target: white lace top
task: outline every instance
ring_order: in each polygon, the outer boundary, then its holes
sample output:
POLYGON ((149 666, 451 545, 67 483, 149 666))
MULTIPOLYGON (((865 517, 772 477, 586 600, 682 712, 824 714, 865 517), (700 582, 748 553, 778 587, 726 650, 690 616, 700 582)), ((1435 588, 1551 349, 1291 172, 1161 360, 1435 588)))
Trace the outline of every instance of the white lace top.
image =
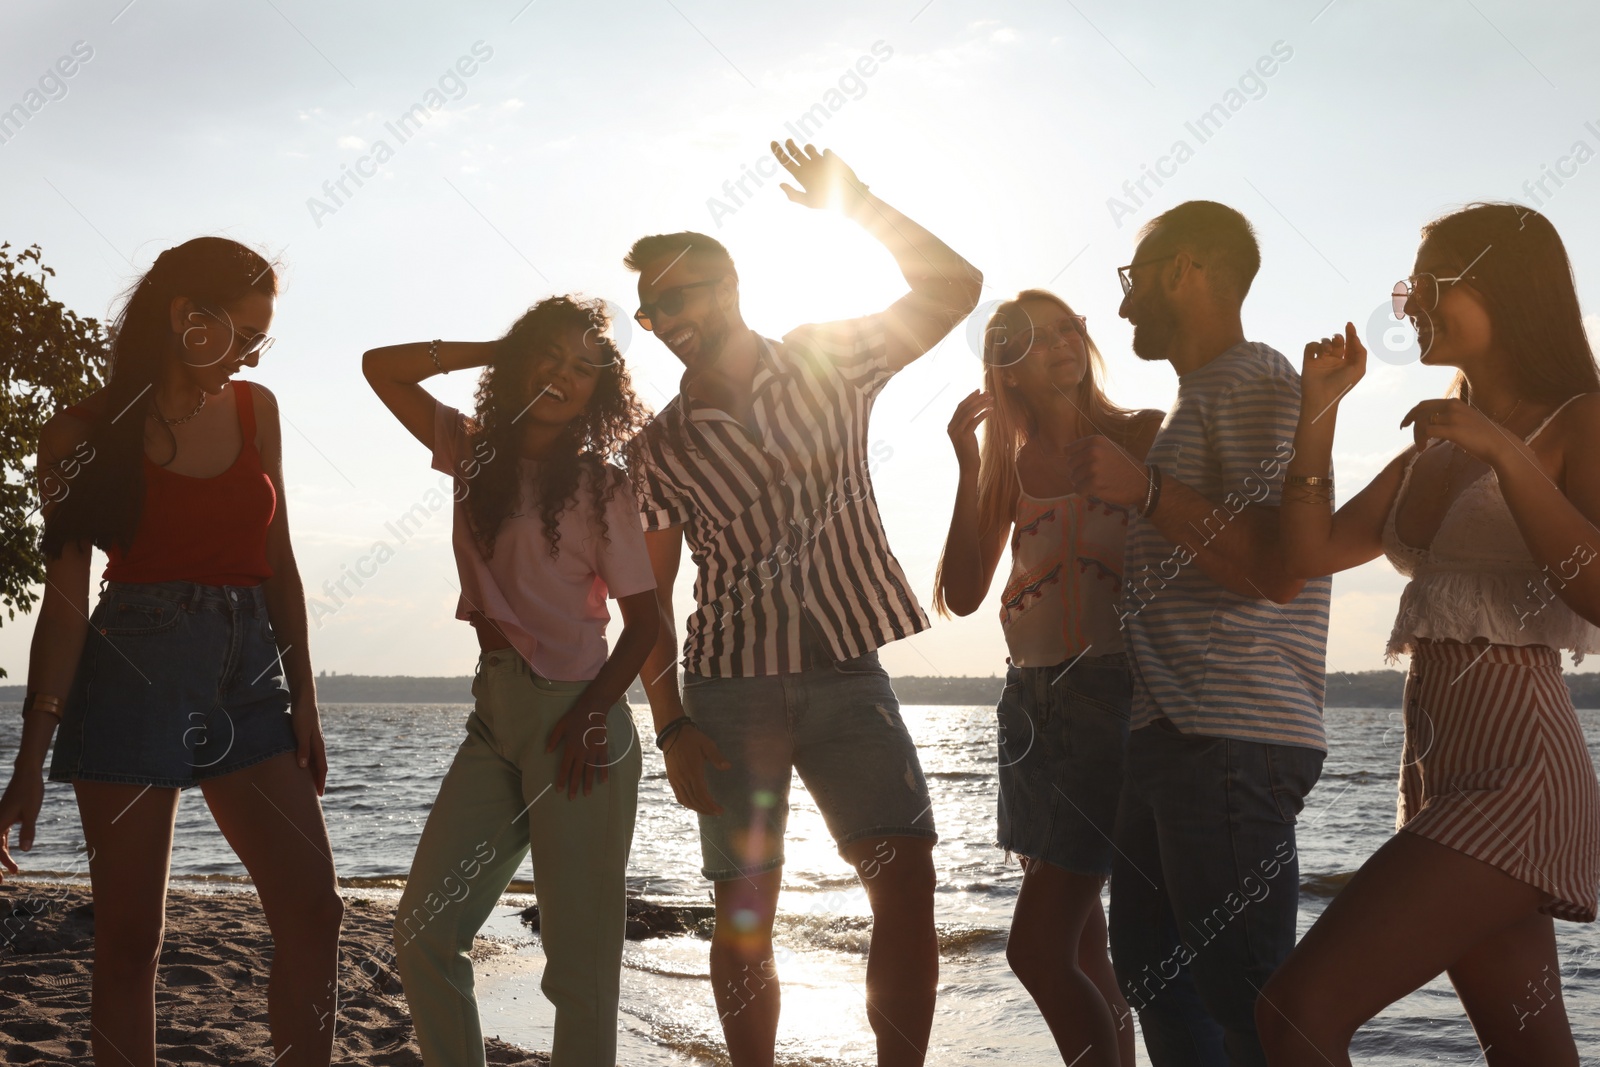
MULTIPOLYGON (((1499 489, 1496 475, 1491 469, 1470 484, 1448 506, 1430 546, 1423 550, 1402 542, 1395 531, 1395 516, 1409 486, 1415 455, 1406 466, 1397 499, 1385 523, 1383 539, 1385 555, 1399 572, 1409 578, 1386 650, 1388 663, 1413 650, 1415 637, 1464 641, 1479 639, 1510 645, 1542 645, 1571 651, 1576 663, 1587 653, 1600 651, 1600 629, 1577 614, 1555 594, 1561 577, 1536 565, 1499 489)), ((1524 440, 1530 444, 1560 411, 1560 407, 1524 440)), ((1456 447, 1446 441, 1435 447, 1456 447)))

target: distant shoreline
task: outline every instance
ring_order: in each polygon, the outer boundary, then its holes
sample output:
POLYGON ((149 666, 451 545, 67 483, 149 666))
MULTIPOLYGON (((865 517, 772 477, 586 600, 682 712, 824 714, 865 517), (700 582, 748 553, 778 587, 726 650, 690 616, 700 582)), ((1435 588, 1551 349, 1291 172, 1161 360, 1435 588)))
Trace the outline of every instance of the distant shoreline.
MULTIPOLYGON (((316 678, 319 703, 472 703, 471 676, 429 677, 322 674, 316 678)), ((893 679, 895 691, 903 705, 983 705, 996 703, 1004 685, 1001 676, 904 676, 893 679)), ((1400 670, 1336 672, 1327 675, 1326 707, 1401 707, 1404 675, 1400 670)), ((1565 677, 1576 708, 1600 709, 1600 674, 1569 674, 1565 677)), ((0 702, 20 702, 25 694, 23 685, 0 686, 0 702)), ((635 704, 646 703, 642 687, 636 679, 627 696, 635 704)))

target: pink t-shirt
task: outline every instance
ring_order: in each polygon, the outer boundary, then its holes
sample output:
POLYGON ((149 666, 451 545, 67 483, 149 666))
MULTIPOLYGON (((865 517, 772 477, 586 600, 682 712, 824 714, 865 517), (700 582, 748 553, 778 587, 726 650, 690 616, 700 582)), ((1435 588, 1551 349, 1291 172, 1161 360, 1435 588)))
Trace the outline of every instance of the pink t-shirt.
POLYGON ((592 476, 582 476, 574 505, 562 510, 559 520, 559 555, 553 560, 536 501, 531 500, 531 476, 538 461, 519 459, 524 475, 522 499, 499 527, 491 559, 485 560, 476 545, 468 521, 465 499, 487 446, 474 455, 464 414, 436 400, 433 469, 456 477, 452 540, 462 590, 455 617, 467 620, 474 609, 493 621, 538 675, 559 681, 593 680, 608 655, 604 629, 610 618, 605 601, 656 588, 634 497, 622 471, 606 467, 617 486, 605 508, 608 542, 602 539, 593 512, 596 487, 592 476))

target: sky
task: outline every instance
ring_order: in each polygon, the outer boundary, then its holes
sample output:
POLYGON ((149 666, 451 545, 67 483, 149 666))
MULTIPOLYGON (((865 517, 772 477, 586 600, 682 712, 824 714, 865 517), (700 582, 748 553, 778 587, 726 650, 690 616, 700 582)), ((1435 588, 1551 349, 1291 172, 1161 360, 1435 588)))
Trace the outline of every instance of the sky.
MULTIPOLYGON (((949 517, 957 470, 945 428, 956 401, 980 384, 975 340, 985 306, 1027 287, 1050 287, 1077 307, 1110 365, 1109 393, 1124 405, 1168 407, 1177 387, 1170 366, 1135 360, 1115 274, 1146 220, 1185 199, 1218 199, 1246 213, 1259 233, 1264 263, 1242 311, 1247 335, 1299 360, 1304 344, 1355 321, 1377 357, 1341 412, 1334 465, 1346 497, 1410 441, 1398 422, 1413 404, 1446 391, 1451 371, 1421 366, 1387 311, 1390 286, 1410 272, 1421 225, 1472 200, 1515 200, 1547 212, 1566 242, 1593 335, 1600 329, 1600 72, 1588 54, 1600 17, 1589 3, 1470 0, 1399 5, 1320 0, 1197 4, 899 2, 774 5, 678 0, 321 4, 309 0, 8 2, 0 19, 0 240, 42 246, 56 299, 102 321, 163 249, 204 233, 246 241, 281 265, 274 349, 249 376, 272 387, 283 409, 287 511, 310 606, 313 667, 343 674, 470 674, 477 645, 456 619, 449 514, 427 507, 440 476, 359 375, 364 349, 429 338, 491 340, 540 297, 567 291, 605 298, 619 310, 618 338, 642 399, 658 409, 676 392, 681 365, 628 320, 638 301, 621 257, 638 235, 694 228, 717 237, 736 257, 745 321, 771 338, 804 323, 880 311, 906 288, 889 254, 852 221, 790 203, 760 163, 769 140, 796 135, 838 153, 878 195, 944 239, 986 275, 980 312, 885 386, 872 417, 876 492, 893 547, 930 614, 932 577, 949 517), (393 555, 358 585, 344 575, 368 571, 380 541, 393 555), (390 525, 419 505, 427 515, 399 537, 390 525)), ((1328 669, 1378 670, 1403 580, 1382 560, 1335 577, 1328 669)), ((891 674, 995 675, 1005 667, 997 582, 983 608, 882 650, 891 674)), ((0 625, 0 661, 20 683, 33 627, 30 615, 0 625)), ((445 402, 470 410, 472 374, 428 381, 445 402)), ((676 593, 680 622, 688 606, 688 566, 676 593)))

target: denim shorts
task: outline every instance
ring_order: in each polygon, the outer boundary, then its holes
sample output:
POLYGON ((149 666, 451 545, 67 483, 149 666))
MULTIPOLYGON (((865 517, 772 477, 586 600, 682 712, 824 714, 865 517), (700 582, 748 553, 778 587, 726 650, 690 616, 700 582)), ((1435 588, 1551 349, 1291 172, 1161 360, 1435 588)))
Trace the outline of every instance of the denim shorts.
POLYGON ((1122 783, 1131 714, 1131 677, 1126 654, 1117 653, 1049 667, 1009 667, 998 711, 998 845, 1010 852, 1088 876, 1109 876, 1113 855, 1112 839, 1122 783))
POLYGON ((297 749, 290 713, 290 695, 261 586, 215 586, 186 581, 137 583, 103 582, 59 729, 49 776, 52 781, 84 780, 185 788, 297 749))
POLYGON ((861 656, 782 675, 732 678, 708 677, 686 672, 682 680, 684 710, 733 766, 726 771, 707 766, 709 793, 723 811, 721 816, 699 815, 704 877, 716 882, 766 872, 782 865, 791 772, 797 771, 817 805, 840 852, 857 840, 898 836, 937 840, 928 790, 914 742, 901 717, 897 698, 875 651, 861 656))

